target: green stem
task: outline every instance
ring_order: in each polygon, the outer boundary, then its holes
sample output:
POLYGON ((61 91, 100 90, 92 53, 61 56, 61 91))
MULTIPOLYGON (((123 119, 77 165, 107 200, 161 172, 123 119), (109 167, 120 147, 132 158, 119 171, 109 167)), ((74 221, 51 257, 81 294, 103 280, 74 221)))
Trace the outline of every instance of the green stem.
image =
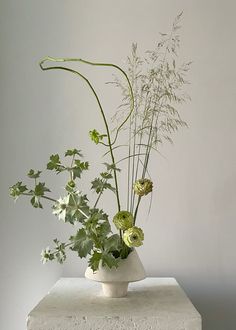
POLYGON ((122 245, 123 244, 122 231, 120 228, 119 233, 121 241, 122 245))
POLYGON ((57 62, 79 62, 90 65, 95 66, 101 66, 112 67, 118 70, 123 74, 127 81, 129 88, 131 102, 130 111, 128 115, 120 125, 117 129, 115 137, 113 141, 112 143, 111 141, 111 146, 115 144, 116 141, 120 130, 128 120, 130 117, 134 109, 134 97, 132 87, 130 82, 128 76, 124 70, 117 65, 110 63, 105 63, 93 62, 81 59, 82 58, 58 58, 50 57, 48 56, 41 60, 39 64, 42 70, 48 69, 43 67, 44 62, 48 61, 57 62))
MULTIPOLYGON (((70 167, 72 168, 74 163, 75 155, 73 155, 71 163, 71 166, 70 167)), ((70 171, 70 178, 72 182, 74 178, 73 177, 73 173, 74 172, 70 171)))
MULTIPOLYGON (((94 208, 96 208, 97 204, 98 204, 99 200, 100 199, 102 194, 104 190, 103 188, 107 181, 107 179, 104 179, 103 182, 101 189, 101 190, 93 207, 94 208)), ((109 171, 108 173, 110 173, 109 171)))
MULTIPOLYGON (((149 96, 149 92, 148 90, 145 96, 144 111, 144 118, 142 122, 141 129, 137 132, 141 131, 139 140, 138 149, 138 154, 142 153, 141 152, 141 150, 143 135, 143 129, 147 127, 144 126, 145 116, 145 114, 147 106, 148 96, 149 96)), ((135 182, 138 178, 139 168, 140 156, 138 156, 138 158, 136 167, 135 182)))
POLYGON ((141 195, 140 197, 139 195, 138 200, 135 211, 134 216, 134 226, 136 222, 137 214, 138 210, 141 199, 141 195))
MULTIPOLYGON (((42 196, 38 196, 41 198, 42 198, 55 202, 57 202, 57 200, 44 195, 42 196)), ((32 194, 30 193, 23 193, 20 195, 29 196, 34 196, 33 192, 32 194)))
MULTIPOLYGON (((45 71, 48 70, 64 70, 80 76, 83 80, 85 80, 88 85, 92 91, 97 101, 105 126, 108 140, 108 143, 111 156, 112 162, 112 164, 115 164, 114 154, 113 153, 111 141, 110 133, 107 121, 101 103, 97 94, 95 90, 89 80, 79 72, 75 70, 65 67, 61 66, 45 67, 42 66, 42 65, 44 61, 43 60, 40 64, 41 69, 45 71)), ((120 206, 119 193, 117 177, 116 171, 114 168, 114 176, 116 191, 116 195, 117 201, 118 211, 120 211, 120 206)))
POLYGON ((131 145, 131 119, 130 117, 129 132, 129 137, 128 154, 128 163, 127 180, 127 210, 131 211, 130 204, 130 194, 132 197, 132 191, 133 193, 132 186, 130 189, 130 164, 131 166, 130 162, 131 148, 130 143, 131 145))

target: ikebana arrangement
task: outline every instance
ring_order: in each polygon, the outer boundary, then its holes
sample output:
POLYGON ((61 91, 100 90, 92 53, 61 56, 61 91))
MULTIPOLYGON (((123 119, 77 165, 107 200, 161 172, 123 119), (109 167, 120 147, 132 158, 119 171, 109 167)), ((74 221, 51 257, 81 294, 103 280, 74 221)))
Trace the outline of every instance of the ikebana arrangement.
POLYGON ((63 197, 52 197, 50 189, 41 180, 41 171, 31 169, 27 175, 32 181, 32 188, 19 181, 10 188, 10 195, 16 200, 21 196, 28 196, 33 208, 43 208, 43 200, 52 203, 52 212, 59 220, 69 223, 77 228, 75 234, 64 243, 54 238, 54 247, 42 250, 42 262, 56 260, 60 263, 65 262, 67 249, 77 252, 80 258, 88 258, 88 268, 85 275, 89 278, 108 283, 114 282, 125 284, 121 290, 104 293, 111 296, 122 296, 127 292, 127 282, 144 278, 145 274, 135 249, 143 244, 144 234, 141 225, 137 223, 139 208, 142 200, 151 196, 154 186, 148 171, 148 166, 152 152, 158 151, 161 144, 166 140, 172 142, 172 133, 187 125, 182 119, 176 106, 184 102, 189 98, 182 88, 188 83, 186 76, 191 62, 178 64, 177 55, 180 44, 179 30, 182 13, 175 18, 170 34, 160 33, 160 40, 154 49, 146 52, 143 58, 138 53, 137 43, 132 45, 132 51, 127 61, 127 72, 116 64, 92 62, 78 58, 60 58, 46 57, 39 63, 42 71, 59 70, 74 74, 84 81, 91 91, 96 100, 104 125, 104 132, 100 133, 94 128, 89 133, 90 138, 95 144, 104 146, 106 156, 109 160, 103 161, 104 169, 91 183, 90 189, 95 192, 96 197, 94 202, 89 201, 86 194, 78 189, 78 181, 85 171, 89 170, 89 162, 84 160, 81 150, 76 148, 65 151, 64 159, 57 154, 51 155, 46 169, 57 174, 68 174, 63 197), (117 70, 120 76, 115 76, 113 83, 115 87, 120 88, 122 95, 122 102, 112 119, 116 126, 115 131, 111 132, 108 120, 98 95, 89 79, 76 70, 63 65, 68 62, 79 62, 87 65, 107 67, 117 70), (104 190, 110 190, 116 200, 117 208, 110 219, 103 209, 102 198, 104 190), (119 181, 121 177, 127 178, 127 197, 126 201, 121 200, 119 181), (126 157, 117 160, 116 153, 118 148, 124 148, 126 152, 126 157), (119 273, 119 269, 128 269, 130 264, 134 275, 119 273), (123 133, 126 137, 127 144, 118 144, 119 136, 123 133), (126 161, 127 171, 121 170, 119 166, 126 161), (117 229, 117 233, 113 233, 111 227, 111 219, 117 229))

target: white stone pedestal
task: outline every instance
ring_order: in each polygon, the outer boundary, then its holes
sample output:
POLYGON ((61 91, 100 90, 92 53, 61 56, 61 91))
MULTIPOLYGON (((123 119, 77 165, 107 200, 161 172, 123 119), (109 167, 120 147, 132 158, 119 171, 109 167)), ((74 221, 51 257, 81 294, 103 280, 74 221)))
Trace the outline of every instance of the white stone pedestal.
POLYGON ((142 281, 130 284, 128 295, 123 298, 107 298, 102 296, 101 284, 82 278, 62 278, 56 283, 52 289, 30 313, 27 322, 27 330, 136 330, 201 330, 201 317, 174 278, 148 278, 142 281))

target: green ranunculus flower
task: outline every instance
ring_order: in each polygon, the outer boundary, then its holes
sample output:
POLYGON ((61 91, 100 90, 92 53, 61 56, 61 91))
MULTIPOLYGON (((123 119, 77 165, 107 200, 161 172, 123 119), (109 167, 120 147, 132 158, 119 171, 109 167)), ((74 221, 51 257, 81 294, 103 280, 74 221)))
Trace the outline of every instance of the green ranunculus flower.
POLYGON ((117 229, 126 230, 133 226, 133 220, 134 222, 133 216, 130 212, 126 211, 120 211, 114 216, 113 221, 117 229))
POLYGON ((152 192, 153 186, 153 184, 151 180, 147 179, 140 179, 135 182, 133 187, 134 189, 135 194, 139 195, 137 196, 142 196, 146 195, 151 192, 152 192))
POLYGON ((143 243, 144 238, 144 234, 141 228, 135 226, 128 229, 124 232, 123 239, 125 243, 128 247, 138 247, 142 245, 143 243))

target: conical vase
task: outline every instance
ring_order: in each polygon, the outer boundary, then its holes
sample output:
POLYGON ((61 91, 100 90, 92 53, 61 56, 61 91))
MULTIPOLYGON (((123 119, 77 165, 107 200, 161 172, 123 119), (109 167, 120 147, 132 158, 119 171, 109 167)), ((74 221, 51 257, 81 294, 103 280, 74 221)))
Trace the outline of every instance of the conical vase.
POLYGON ((86 268, 85 277, 89 279, 94 281, 101 282, 104 296, 109 297, 117 298, 127 296, 128 286, 130 282, 134 282, 142 280, 146 277, 145 271, 141 261, 136 251, 137 250, 133 250, 126 259, 121 259, 117 268, 110 269, 107 267, 100 264, 98 270, 94 272, 90 267, 86 268))

